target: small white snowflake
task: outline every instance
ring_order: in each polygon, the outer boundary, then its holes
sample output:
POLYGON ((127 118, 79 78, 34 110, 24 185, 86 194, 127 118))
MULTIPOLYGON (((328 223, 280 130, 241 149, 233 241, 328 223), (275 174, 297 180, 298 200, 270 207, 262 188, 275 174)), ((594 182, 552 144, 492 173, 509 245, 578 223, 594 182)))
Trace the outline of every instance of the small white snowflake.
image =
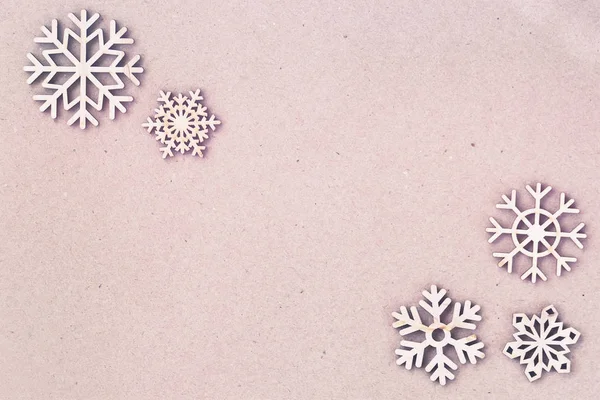
POLYGON ((580 336, 580 332, 573 328, 565 328, 562 322, 558 322, 558 313, 554 306, 551 305, 543 309, 540 316, 533 315, 531 319, 524 314, 520 313, 513 315, 513 325, 518 331, 513 335, 516 341, 507 343, 503 353, 512 359, 519 358, 520 364, 526 365, 525 374, 530 382, 540 379, 543 371, 549 372, 552 368, 559 373, 570 373, 571 362, 566 356, 570 351, 568 346, 576 343, 580 336))
POLYGON ((430 324, 423 323, 417 307, 412 306, 409 311, 406 307, 402 306, 399 313, 391 313, 397 321, 391 326, 400 329, 399 334, 403 336, 415 333, 422 333, 420 341, 402 340, 400 344, 402 347, 394 351, 399 357, 396 362, 399 365, 403 365, 409 370, 414 366, 421 369, 427 348, 431 348, 436 352, 425 368, 426 372, 431 373, 430 379, 444 385, 447 379, 454 380, 454 374, 450 371, 459 368, 444 352, 445 347, 452 347, 461 363, 466 365, 467 361, 475 365, 478 358, 484 358, 483 348, 484 344, 478 341, 475 334, 461 338, 456 338, 456 328, 471 330, 477 328, 473 321, 481 321, 481 317, 478 313, 481 307, 468 301, 463 304, 455 302, 451 320, 447 323, 442 320, 442 315, 453 301, 445 296, 447 292, 444 288, 440 290, 433 284, 430 291, 425 290, 421 293, 427 301, 421 300, 418 304, 433 318, 430 324))
POLYGON ((43 102, 39 110, 44 111, 50 108, 52 118, 56 119, 58 106, 61 99, 65 110, 70 110, 77 105, 77 111, 69 120, 67 124, 71 125, 78 120, 80 128, 85 129, 87 120, 97 127, 98 122, 89 110, 89 106, 99 111, 103 108, 104 99, 109 103, 109 119, 115 119, 115 110, 126 112, 125 103, 133 101, 133 97, 120 95, 114 92, 126 87, 120 76, 125 76, 137 86, 141 84, 135 75, 143 72, 142 68, 136 65, 140 58, 138 54, 123 66, 121 62, 126 55, 123 51, 114 49, 118 45, 133 44, 133 39, 123 37, 127 31, 125 27, 117 31, 116 21, 111 21, 108 41, 104 37, 104 31, 100 29, 90 29, 101 16, 95 12, 89 19, 86 10, 82 10, 79 18, 73 14, 68 15, 77 28, 78 34, 69 28, 64 29, 61 40, 57 19, 53 19, 50 30, 45 25, 41 29, 44 36, 35 38, 33 42, 53 45, 51 49, 43 50, 42 55, 47 64, 43 64, 29 52, 27 56, 33 65, 25 66, 24 70, 32 73, 26 83, 32 84, 43 74, 48 74, 42 84, 43 88, 48 89, 51 93, 32 96, 35 100, 43 102), (97 100, 88 96, 88 85, 93 85, 98 93, 97 100), (71 39, 77 42, 78 48, 75 55, 69 46, 71 39), (88 51, 95 40, 98 40, 98 49, 88 55, 88 51), (109 66, 98 65, 103 58, 113 58, 109 66), (59 65, 52 57, 63 56, 65 65, 59 65), (100 76, 110 77, 112 84, 106 84, 101 82, 100 76), (69 99, 69 91, 77 87, 77 97, 69 99), (65 82, 59 83, 54 80, 65 74, 65 82))
POLYGON ((580 233, 586 224, 581 223, 570 232, 563 231, 559 219, 563 214, 574 213, 579 213, 578 209, 573 206, 574 200, 566 200, 565 194, 561 192, 559 208, 553 213, 543 208, 541 204, 543 198, 553 189, 549 186, 542 190, 542 185, 538 183, 535 190, 527 184, 527 190, 535 201, 535 207, 522 211, 517 207, 516 191, 513 190, 510 199, 505 195, 501 196, 505 203, 497 204, 497 208, 512 211, 517 215, 510 229, 502 227, 494 218, 489 218, 494 227, 486 228, 486 232, 493 233, 488 242, 493 243, 497 238, 504 234, 510 235, 514 244, 514 249, 508 253, 500 252, 493 253, 493 257, 502 258, 498 263, 499 267, 507 266, 507 272, 512 273, 514 257, 519 253, 532 258, 532 265, 521 277, 522 281, 529 277, 534 284, 539 276, 544 281, 548 279, 539 266, 539 259, 551 254, 556 260, 556 274, 560 277, 562 269, 571 270, 569 263, 577 261, 575 257, 563 256, 558 252, 557 247, 563 237, 570 238, 581 250, 584 246, 579 239, 586 238, 586 234, 580 233))
POLYGON ((208 119, 207 107, 203 106, 201 102, 203 98, 199 89, 194 92, 189 92, 190 97, 179 95, 171 98, 171 92, 160 92, 159 102, 163 103, 159 108, 155 109, 154 122, 150 117, 143 125, 150 133, 154 129, 155 138, 166 146, 160 148, 164 158, 173 156, 173 150, 178 151, 183 154, 189 150, 195 155, 202 157, 205 146, 201 145, 208 137, 209 127, 213 132, 221 122, 212 113, 208 119))

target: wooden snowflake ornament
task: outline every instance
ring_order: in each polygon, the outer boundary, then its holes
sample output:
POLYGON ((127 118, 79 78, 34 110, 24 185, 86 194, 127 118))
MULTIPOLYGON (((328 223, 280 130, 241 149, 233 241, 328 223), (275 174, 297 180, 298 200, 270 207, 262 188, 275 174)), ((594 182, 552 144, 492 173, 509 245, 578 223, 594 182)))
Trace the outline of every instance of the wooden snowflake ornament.
POLYGON ((173 150, 182 154, 191 151, 192 155, 202 156, 206 146, 201 145, 208 137, 209 127, 214 133, 216 126, 222 123, 211 113, 210 118, 206 108, 201 102, 203 98, 200 94, 200 88, 194 92, 189 91, 189 97, 182 95, 171 97, 171 92, 165 93, 161 91, 158 100, 162 104, 155 110, 154 121, 149 117, 146 122, 142 124, 151 134, 154 129, 155 138, 163 145, 160 149, 164 158, 173 156, 173 150))
POLYGON ((426 313, 429 321, 423 322, 416 306, 412 306, 409 310, 402 305, 399 312, 391 313, 396 320, 392 326, 399 329, 400 336, 414 335, 414 339, 400 341, 401 347, 394 352, 400 357, 396 360, 397 365, 403 365, 409 370, 414 366, 418 368, 422 367, 428 349, 434 352, 434 356, 426 361, 425 371, 431 374, 430 379, 444 385, 455 377, 452 371, 458 368, 457 364, 448 355, 446 350, 454 350, 461 364, 471 363, 476 364, 478 358, 484 358, 483 348, 484 344, 478 340, 475 334, 466 337, 458 338, 457 329, 473 330, 477 327, 473 322, 481 321, 481 317, 478 313, 481 306, 474 305, 469 301, 465 301, 464 305, 460 303, 454 303, 452 316, 448 321, 444 321, 443 314, 453 301, 445 296, 447 291, 432 285, 430 291, 426 290, 422 292, 425 299, 418 303, 426 313))
POLYGON ((141 74, 144 70, 136 65, 140 58, 137 54, 126 63, 122 63, 125 56, 124 50, 116 50, 116 46, 132 44, 134 39, 123 37, 128 29, 122 28, 117 31, 116 21, 111 21, 108 38, 102 29, 91 28, 101 16, 96 13, 88 18, 87 10, 82 10, 79 17, 69 13, 69 18, 76 27, 75 31, 69 28, 60 29, 56 19, 52 21, 50 28, 42 27, 43 36, 34 38, 34 42, 49 45, 50 48, 42 51, 42 62, 29 52, 27 56, 32 64, 24 67, 24 71, 32 73, 26 83, 31 84, 44 74, 48 74, 42 83, 46 93, 33 96, 34 100, 43 102, 40 108, 42 112, 50 108, 51 116, 55 120, 60 102, 65 110, 77 109, 75 113, 68 121, 69 126, 78 120, 80 128, 85 129, 87 120, 97 127, 98 121, 90 111, 90 107, 99 111, 103 109, 105 99, 108 104, 110 120, 115 118, 115 111, 126 112, 125 104, 132 101, 133 97, 117 94, 125 85, 121 78, 125 77, 138 87, 140 83, 135 74, 141 74), (75 97, 71 99, 71 92, 76 93, 75 97), (106 60, 110 60, 110 64, 105 66, 106 60), (90 94, 93 90, 97 95, 90 94))
POLYGON ((540 379, 543 371, 549 372, 552 368, 559 373, 570 373, 571 362, 566 356, 570 351, 569 346, 575 344, 580 336, 580 332, 573 328, 565 328, 562 322, 558 322, 558 313, 555 307, 551 305, 542 310, 541 315, 534 315, 530 319, 523 313, 513 314, 513 325, 518 331, 513 335, 516 341, 507 343, 503 353, 511 359, 518 358, 521 365, 526 365, 525 374, 530 382, 540 379))
POLYGON ((499 258, 498 267, 507 267, 507 272, 512 273, 515 256, 522 255, 532 258, 532 264, 521 276, 522 280, 529 279, 535 284, 538 277, 545 281, 548 277, 541 271, 539 260, 551 254, 556 259, 556 275, 560 276, 563 269, 567 271, 572 270, 569 264, 578 261, 575 257, 561 255, 558 246, 563 238, 570 239, 580 250, 584 247, 580 240, 586 238, 586 234, 581 232, 586 224, 581 223, 570 231, 565 231, 565 227, 561 225, 561 217, 565 214, 575 214, 580 212, 573 205, 574 199, 567 200, 563 192, 560 196, 560 202, 557 210, 553 212, 549 211, 542 206, 542 201, 552 189, 550 186, 543 188, 539 182, 534 190, 529 184, 526 188, 534 201, 534 207, 522 211, 517 205, 516 190, 512 191, 510 198, 505 195, 502 196, 503 203, 497 204, 497 208, 512 211, 516 216, 511 227, 504 227, 493 218, 489 218, 493 226, 486 229, 486 231, 493 234, 488 241, 492 243, 502 235, 508 235, 512 240, 514 247, 510 252, 494 252, 493 256, 499 258))

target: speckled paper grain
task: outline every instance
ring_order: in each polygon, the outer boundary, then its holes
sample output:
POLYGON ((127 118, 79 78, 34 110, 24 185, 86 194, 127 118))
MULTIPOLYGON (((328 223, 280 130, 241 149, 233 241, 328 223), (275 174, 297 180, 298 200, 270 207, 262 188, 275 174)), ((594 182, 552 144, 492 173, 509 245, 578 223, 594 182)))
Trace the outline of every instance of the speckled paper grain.
POLYGON ((3 138, 0 159, 0 398, 4 400, 253 399, 595 399, 598 393, 600 253, 599 131, 600 5, 593 1, 282 1, 2 1, 0 31, 0 132, 3 138), (100 126, 84 130, 65 124, 71 114, 63 111, 54 122, 32 98, 40 85, 26 85, 26 54, 40 48, 33 41, 41 26, 85 8, 127 27, 144 70, 140 86, 127 89, 136 100, 114 122, 99 114, 100 126), (574 197, 588 236, 574 271, 534 286, 496 267, 485 229, 502 193, 540 181, 574 197), (483 319, 477 332, 486 346, 486 358, 475 366, 467 364, 447 387, 432 384, 423 370, 407 371, 395 365, 394 351, 401 338, 393 328, 391 312, 419 301, 421 290, 434 283, 448 289, 453 299, 481 304, 483 319), (533 385, 526 380, 521 366, 501 353, 506 342, 512 339, 512 312, 535 313, 554 303, 564 321, 582 331, 581 341, 573 348, 571 375, 548 374, 533 385), (202 88, 206 104, 224 123, 210 140, 204 159, 180 156, 163 161, 157 141, 140 126, 154 110, 159 90, 183 92, 202 88))

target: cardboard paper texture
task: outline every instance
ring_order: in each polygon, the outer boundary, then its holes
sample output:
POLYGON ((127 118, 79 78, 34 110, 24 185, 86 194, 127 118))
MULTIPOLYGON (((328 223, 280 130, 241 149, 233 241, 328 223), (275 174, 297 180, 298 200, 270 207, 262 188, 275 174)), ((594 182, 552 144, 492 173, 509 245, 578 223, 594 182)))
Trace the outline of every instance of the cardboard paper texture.
POLYGON ((350 1, 197 1, 111 0, 96 2, 3 0, 1 11, 0 131, 3 139, 0 166, 0 398, 4 400, 131 399, 466 399, 595 399, 600 389, 595 362, 599 357, 600 245, 596 231, 600 223, 600 112, 599 4, 592 1, 350 1), (129 86, 127 112, 109 120, 104 109, 99 127, 67 125, 70 113, 59 110, 55 121, 32 98, 41 88, 27 84, 26 53, 41 54, 41 46, 32 41, 42 25, 83 9, 128 28, 127 54, 141 56, 140 86, 129 86), (588 236, 571 272, 532 284, 498 267, 487 229, 501 195, 539 182, 573 198, 588 236), (400 338, 391 313, 419 301, 421 291, 433 285, 449 289, 455 302, 471 301, 481 307, 477 335, 485 345, 485 359, 459 369, 455 380, 443 387, 430 381, 424 369, 405 370, 395 364, 400 338), (553 303, 567 322, 581 332, 581 341, 570 347, 571 373, 546 375, 533 384, 523 377, 523 367, 501 353, 514 332, 512 314, 536 312, 553 303), (156 107, 158 92, 185 93, 200 87, 206 104, 222 122, 202 157, 180 156, 162 159, 155 140, 140 126, 156 107))

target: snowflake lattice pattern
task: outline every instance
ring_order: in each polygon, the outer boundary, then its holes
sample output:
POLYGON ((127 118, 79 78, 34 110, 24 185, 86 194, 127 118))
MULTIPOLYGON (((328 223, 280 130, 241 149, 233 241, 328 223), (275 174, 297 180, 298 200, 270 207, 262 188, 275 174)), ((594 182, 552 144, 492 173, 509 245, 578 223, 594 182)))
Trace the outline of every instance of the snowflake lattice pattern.
POLYGON ((505 195, 501 196, 505 203, 497 204, 497 208, 512 211, 517 215, 510 229, 503 227, 493 218, 489 219, 494 226, 485 230, 493 234, 488 241, 492 243, 503 234, 510 235, 514 244, 513 250, 507 253, 501 252, 493 253, 493 256, 501 259, 498 263, 499 267, 507 266, 508 273, 512 272, 514 259, 518 254, 522 254, 532 259, 532 264, 526 272, 522 274, 521 279, 530 279, 534 284, 539 276, 544 282, 547 278, 540 268, 538 260, 551 254, 556 260, 556 273, 559 277, 563 269, 568 271, 572 270, 569 264, 578 260, 573 257, 563 256, 558 252, 557 248, 562 238, 567 238, 571 240, 582 250, 583 246, 580 239, 586 238, 586 234, 581 232, 585 223, 581 223, 570 232, 563 232, 559 219, 563 214, 574 213, 579 213, 578 209, 573 207, 574 199, 567 201, 564 192, 560 196, 560 202, 558 210, 553 213, 544 209, 541 205, 542 199, 553 189, 549 186, 542 190, 542 186, 539 182, 534 190, 529 184, 526 188, 535 201, 535 207, 522 211, 517 207, 516 190, 513 190, 510 198, 505 195))
POLYGON ((443 352, 446 347, 453 348, 461 364, 471 363, 476 364, 478 358, 484 358, 483 348, 484 344, 478 341, 474 334, 467 337, 457 338, 455 329, 475 330, 476 326, 473 322, 480 321, 481 317, 478 313, 480 309, 479 305, 474 305, 469 301, 465 301, 464 306, 460 303, 454 303, 453 313, 450 322, 444 323, 442 315, 453 301, 446 296, 447 291, 432 285, 430 291, 423 291, 424 300, 420 300, 419 304, 432 318, 432 322, 428 324, 423 322, 417 308, 413 306, 409 310, 402 305, 399 313, 393 312, 393 316, 397 321, 393 323, 393 327, 399 329, 400 335, 404 336, 416 333, 424 334, 424 338, 418 341, 408 340, 401 340, 401 348, 394 351, 399 357, 396 363, 410 370, 414 366, 421 369, 427 348, 433 349, 435 353, 432 359, 428 361, 425 370, 430 373, 430 379, 444 385, 449 380, 455 379, 452 371, 458 368, 457 364, 443 352))
POLYGON ((189 92, 190 98, 181 94, 172 98, 170 92, 165 93, 161 91, 158 101, 163 103, 155 112, 154 120, 148 118, 146 123, 142 124, 151 133, 153 129, 156 137, 164 146, 160 148, 164 158, 173 156, 173 150, 178 151, 183 154, 190 150, 193 155, 203 156, 202 151, 206 149, 202 144, 208 137, 209 127, 213 132, 221 122, 212 114, 208 117, 207 108, 200 103, 203 99, 199 89, 195 92, 189 92))
POLYGON ((115 46, 133 44, 133 39, 123 37, 127 31, 125 27, 117 31, 116 21, 110 21, 109 39, 105 41, 103 29, 91 29, 101 15, 96 13, 88 18, 87 12, 83 9, 79 18, 73 14, 68 15, 77 28, 77 33, 67 27, 62 33, 62 40, 57 20, 53 20, 49 30, 45 25, 41 28, 43 36, 34 38, 35 43, 49 44, 53 47, 43 51, 42 55, 47 64, 41 63, 31 52, 27 56, 32 64, 23 68, 32 74, 27 81, 30 85, 43 74, 48 74, 41 85, 51 93, 35 95, 33 100, 42 101, 40 110, 44 111, 50 108, 53 120, 57 117, 57 110, 61 99, 65 110, 78 109, 68 122, 69 126, 78 120, 80 128, 85 129, 87 120, 97 127, 98 121, 90 111, 90 107, 99 111, 103 108, 105 98, 109 107, 109 118, 114 119, 116 110, 126 113, 125 103, 133 101, 133 97, 116 94, 118 90, 123 89, 125 85, 121 77, 126 77, 137 86, 141 84, 135 75, 143 72, 142 68, 136 65, 140 58, 138 54, 123 66, 122 61, 126 54, 120 50, 116 50, 115 46), (88 85, 93 85, 99 95, 95 100, 88 95, 88 85), (109 58, 113 61, 107 66, 99 65, 102 58, 109 58), (70 40, 77 41, 78 51, 74 52, 70 47, 70 40), (101 83, 100 75, 110 78, 111 84, 101 83), (87 54, 89 49, 97 39, 98 49, 87 54), (75 98, 69 100, 69 92, 76 89, 78 94, 75 98), (65 65, 59 65, 53 57, 60 57, 65 60, 65 65), (65 75, 66 81, 58 83, 60 74, 65 75))
POLYGON ((531 319, 524 314, 513 314, 513 325, 518 331, 513 335, 516 341, 508 343, 503 353, 512 359, 519 358, 520 364, 526 365, 525 374, 530 381, 534 381, 540 378, 543 371, 548 372, 552 369, 560 373, 569 373, 571 364, 566 356, 570 351, 568 346, 577 343, 581 333, 573 328, 565 328, 562 322, 558 322, 558 312, 552 305, 543 309, 540 316, 533 315, 531 319))

